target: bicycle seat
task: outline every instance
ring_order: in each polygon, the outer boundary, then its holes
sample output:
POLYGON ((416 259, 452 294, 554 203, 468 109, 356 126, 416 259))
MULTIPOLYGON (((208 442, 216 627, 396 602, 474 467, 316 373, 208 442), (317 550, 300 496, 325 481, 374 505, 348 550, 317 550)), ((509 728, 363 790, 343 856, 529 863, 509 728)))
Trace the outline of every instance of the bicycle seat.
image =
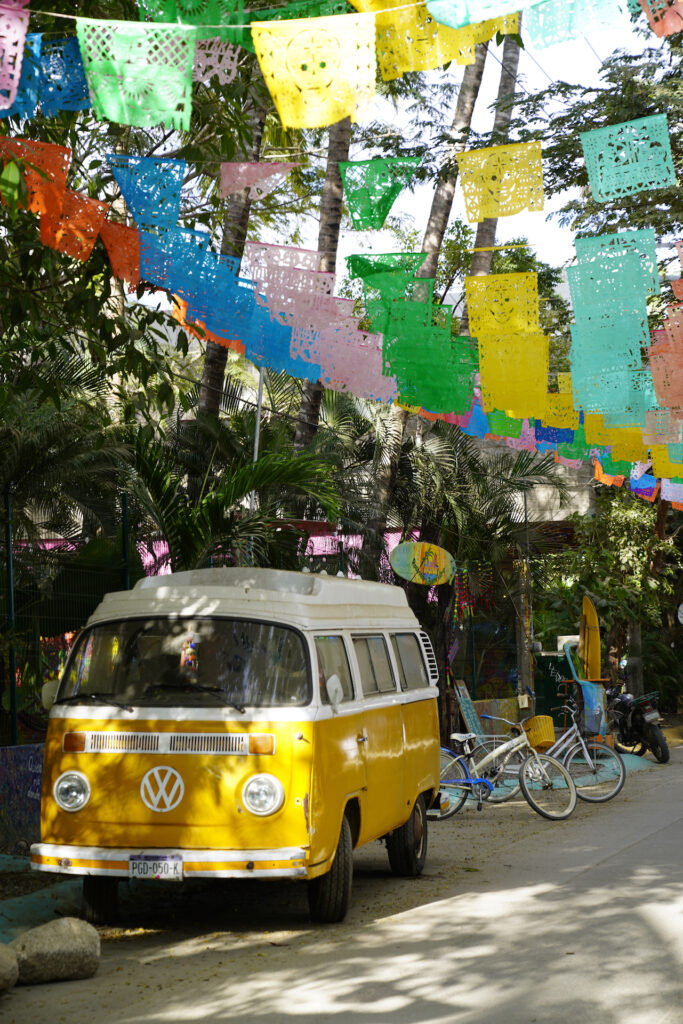
POLYGON ((476 734, 469 732, 471 733, 454 733, 450 735, 450 740, 457 742, 464 742, 471 739, 476 739, 476 734))

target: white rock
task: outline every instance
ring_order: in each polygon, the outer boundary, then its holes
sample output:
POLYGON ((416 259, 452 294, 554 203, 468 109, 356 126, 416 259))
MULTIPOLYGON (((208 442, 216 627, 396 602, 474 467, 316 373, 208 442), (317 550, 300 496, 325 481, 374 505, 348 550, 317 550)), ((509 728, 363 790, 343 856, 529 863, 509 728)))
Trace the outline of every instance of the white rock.
POLYGON ((18 977, 18 967, 16 955, 8 946, 0 942, 0 993, 7 990, 16 984, 18 977))
POLYGON ((100 941, 97 931, 89 924, 77 918, 63 918, 29 930, 10 943, 8 948, 15 953, 18 964, 18 984, 35 984, 58 980, 82 979, 93 976, 99 967, 100 941))

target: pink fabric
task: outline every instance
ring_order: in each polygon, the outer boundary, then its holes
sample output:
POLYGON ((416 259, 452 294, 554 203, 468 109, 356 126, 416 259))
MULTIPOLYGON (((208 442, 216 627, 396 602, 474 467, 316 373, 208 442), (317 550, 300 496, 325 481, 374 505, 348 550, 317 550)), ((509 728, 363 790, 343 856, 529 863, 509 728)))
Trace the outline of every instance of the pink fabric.
POLYGON ((231 83, 236 78, 240 49, 236 47, 218 37, 211 38, 196 41, 193 74, 193 81, 208 84, 214 76, 218 79, 219 84, 224 85, 231 83))
POLYGON ((382 348, 382 336, 378 334, 367 334, 357 329, 344 325, 338 328, 331 327, 321 332, 319 344, 322 379, 326 386, 334 390, 343 391, 348 390, 356 396, 386 403, 390 402, 397 397, 397 383, 395 377, 384 374, 384 362, 382 348))
POLYGON ((233 193, 238 192, 245 188, 249 188, 249 199, 255 200, 265 197, 282 183, 292 168, 300 166, 296 163, 220 163, 220 177, 219 192, 221 196, 225 197, 233 193))
POLYGON ((21 75, 26 33, 30 12, 21 10, 29 0, 0 0, 0 109, 6 109, 12 106, 16 98, 21 75))
POLYGON ((651 462, 637 462, 633 464, 630 476, 632 481, 638 480, 641 476, 649 471, 651 467, 651 462))
POLYGON ((682 438, 682 425, 679 419, 675 418, 667 408, 658 410, 648 410, 645 414, 645 427, 643 431, 643 442, 648 445, 655 444, 662 444, 679 443, 682 438))
POLYGON ((683 2, 678 0, 645 0, 640 0, 640 4, 654 33, 659 37, 678 34, 683 30, 683 2))
POLYGON ((661 479, 661 496, 663 499, 678 503, 683 503, 683 484, 678 483, 674 483, 670 480, 666 479, 661 479))
POLYGON ((324 384, 334 390, 347 390, 361 397, 384 402, 391 402, 397 395, 396 378, 384 374, 381 335, 371 335, 359 330, 353 314, 354 300, 334 298, 335 275, 318 271, 322 254, 316 251, 248 241, 245 246, 246 263, 253 282, 256 301, 269 309, 272 318, 292 328, 291 356, 320 365, 324 384))
POLYGON ((663 326, 669 342, 683 344, 683 302, 667 306, 667 316, 664 321, 663 326))
POLYGON ((535 450, 536 445, 535 432, 534 428, 529 425, 528 419, 524 419, 521 434, 519 438, 506 438, 505 443, 507 446, 517 450, 535 450))
POLYGON ((357 323, 353 316, 354 301, 327 296, 320 299, 321 309, 315 310, 314 322, 296 325, 293 329, 290 350, 291 357, 298 357, 310 362, 319 363, 332 357, 330 346, 335 343, 329 339, 337 332, 349 331, 353 334, 357 329, 357 323))
POLYGON ((316 250, 306 250, 294 247, 250 241, 246 241, 244 253, 251 276, 255 278, 257 273, 264 273, 266 268, 294 267, 316 271, 320 268, 321 253, 316 250))
POLYGON ((335 275, 289 267, 268 267, 267 271, 256 270, 252 275, 256 300, 259 304, 267 306, 273 319, 291 327, 317 327, 323 325, 322 318, 329 320, 333 308, 325 301, 332 298, 336 280, 335 275))
POLYGON ((683 408, 683 337, 678 344, 673 344, 669 341, 656 343, 648 349, 649 363, 657 399, 662 407, 671 410, 679 410, 683 408))

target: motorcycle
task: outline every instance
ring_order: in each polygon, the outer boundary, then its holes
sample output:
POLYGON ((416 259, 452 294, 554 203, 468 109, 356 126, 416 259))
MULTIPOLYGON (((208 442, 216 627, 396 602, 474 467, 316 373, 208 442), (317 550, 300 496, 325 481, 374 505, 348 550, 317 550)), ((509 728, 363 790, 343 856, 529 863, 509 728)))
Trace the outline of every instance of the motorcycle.
POLYGON ((649 748, 658 762, 663 763, 668 762, 670 755, 668 746, 659 724, 662 720, 657 706, 658 692, 654 691, 638 697, 623 691, 623 684, 606 689, 606 709, 609 730, 615 734, 615 747, 619 753, 631 753, 642 757, 649 748))

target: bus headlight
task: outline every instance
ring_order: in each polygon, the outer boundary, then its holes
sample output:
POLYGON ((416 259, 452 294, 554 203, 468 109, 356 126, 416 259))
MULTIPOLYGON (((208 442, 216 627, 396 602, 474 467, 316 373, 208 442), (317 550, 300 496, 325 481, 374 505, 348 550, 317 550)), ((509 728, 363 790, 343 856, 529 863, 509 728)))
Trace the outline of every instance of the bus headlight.
POLYGON ((284 799, 284 790, 280 781, 274 775, 264 773, 252 776, 243 787, 242 795, 244 803, 248 810, 255 815, 266 816, 274 813, 282 806, 284 799))
POLYGON ((83 773, 75 771, 67 771, 56 780, 53 790, 54 797, 59 807, 66 811, 73 812, 80 810, 87 804, 91 794, 90 785, 87 778, 83 773))

